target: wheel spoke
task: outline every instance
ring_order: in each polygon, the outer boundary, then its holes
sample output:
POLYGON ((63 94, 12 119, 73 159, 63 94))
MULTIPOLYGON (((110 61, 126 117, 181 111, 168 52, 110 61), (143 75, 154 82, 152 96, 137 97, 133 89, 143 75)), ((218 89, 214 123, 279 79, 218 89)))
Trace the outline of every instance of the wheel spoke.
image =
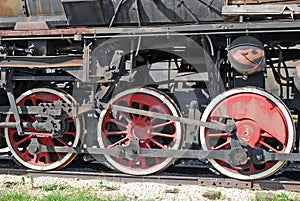
MULTIPOLYGON (((247 147, 259 148, 276 153, 288 153, 293 150, 294 138, 295 133, 293 128, 294 124, 290 114, 282 101, 265 91, 251 87, 247 88, 234 89, 227 91, 217 96, 207 107, 202 116, 201 120, 218 124, 223 124, 232 118, 235 122, 237 139, 241 142, 242 147, 247 149, 247 147)), ((215 168, 222 174, 238 179, 244 180, 257 179, 261 179, 270 175, 276 172, 284 165, 285 161, 269 161, 263 164, 248 164, 242 169, 236 168, 232 165, 218 160, 211 159, 210 161, 215 168)), ((231 146, 231 138, 229 134, 216 131, 215 129, 209 129, 200 127, 200 142, 203 149, 208 150, 220 150, 224 149, 228 150, 231 146)))
POLYGON ((226 142, 222 144, 217 146, 218 147, 212 147, 212 150, 217 150, 221 149, 226 148, 231 145, 231 140, 229 137, 226 142))
POLYGON ((34 122, 36 119, 34 115, 30 114, 28 116, 32 121, 30 122, 34 122))
POLYGON ((231 137, 231 135, 227 133, 211 133, 207 134, 208 139, 209 138, 224 137, 231 137))
MULTIPOLYGON (((128 116, 122 112, 120 112, 121 116, 129 123, 132 121, 128 118, 128 116)), ((126 128, 127 126, 126 125, 119 122, 113 119, 110 119, 111 122, 112 120, 112 122, 122 126, 126 128)))
POLYGON ((149 140, 158 146, 162 149, 166 149, 167 148, 163 146, 165 145, 163 145, 156 140, 152 138, 152 139, 149 140))
POLYGON ((21 151, 20 156, 24 158, 28 158, 29 152, 29 150, 27 148, 26 150, 23 154, 21 151))
POLYGON ((273 147, 263 141, 259 141, 259 145, 260 144, 266 147, 272 151, 276 153, 277 153, 281 152, 277 150, 273 147))
POLYGON ((263 137, 272 138, 278 141, 283 144, 285 143, 284 139, 281 139, 277 137, 277 136, 270 133, 264 132, 264 133, 260 135, 263 137))
POLYGON ((135 114, 131 114, 132 116, 132 121, 135 122, 139 120, 140 119, 140 115, 135 114))
POLYGON ((33 163, 37 164, 39 161, 39 156, 38 155, 34 155, 33 160, 32 158, 33 163))
POLYGON ((63 134, 66 135, 76 136, 76 132, 72 131, 68 131, 63 134))
POLYGON ((21 140, 14 143, 16 144, 14 144, 17 148, 18 146, 19 145, 25 142, 26 141, 31 139, 32 137, 33 136, 29 135, 27 136, 21 140))
POLYGON ((157 136, 169 138, 173 138, 177 135, 173 134, 168 134, 155 132, 151 132, 152 137, 153 136, 157 136))
POLYGON ((45 162, 46 164, 50 164, 52 162, 50 158, 50 153, 46 153, 42 156, 45 157, 45 162))
MULTIPOLYGON (((39 153, 35 155, 30 154, 28 150, 30 144, 29 140, 31 140, 34 135, 16 137, 16 136, 11 134, 17 131, 13 128, 8 128, 10 129, 5 130, 5 136, 8 146, 15 157, 20 163, 29 168, 37 170, 50 170, 62 167, 68 164, 75 158, 76 154, 54 153, 56 152, 51 153, 49 152, 39 153)), ((70 96, 62 92, 53 89, 45 88, 36 88, 38 89, 33 89, 21 95, 16 101, 18 106, 36 106, 42 103, 52 103, 55 101, 62 101, 63 103, 72 104, 76 101, 70 96)), ((80 120, 77 118, 70 118, 66 120, 66 131, 61 138, 57 138, 41 136, 37 135, 35 137, 41 145, 48 146, 55 146, 56 144, 64 146, 78 146, 80 141, 79 142, 80 134, 80 130, 76 130, 81 126, 76 124, 80 120)), ((33 122, 37 119, 32 113, 27 115, 20 115, 21 122, 33 122)), ((49 133, 44 131, 38 131, 33 128, 25 129, 26 132, 39 133, 49 133)), ((8 115, 6 119, 7 122, 13 122, 14 120, 13 115, 8 115)))
POLYGON ((174 125, 176 123, 172 121, 170 121, 156 125, 152 126, 152 130, 159 128, 164 127, 171 125, 174 125))
POLYGON ((109 119, 111 120, 107 121, 117 125, 121 126, 125 128, 128 127, 126 125, 114 119, 109 119))
MULTIPOLYGON (((118 130, 113 126, 108 126, 107 123, 110 122, 117 124, 110 113, 108 109, 101 117, 99 120, 100 133, 98 139, 100 147, 104 148, 108 148, 122 144, 122 146, 130 146, 130 139, 138 140, 141 148, 148 149, 160 148, 161 149, 179 149, 183 140, 182 133, 182 125, 173 121, 165 121, 147 116, 147 115, 127 114, 120 112, 121 116, 127 121, 127 125, 123 125, 123 121, 121 122, 123 129, 118 130)), ((128 107, 145 111, 157 112, 163 114, 179 116, 178 108, 168 96, 154 89, 143 88, 141 89, 132 89, 124 91, 114 97, 109 104, 114 105, 128 105, 128 107)), ((118 159, 118 158, 105 155, 106 159, 117 169, 128 174, 141 175, 151 174, 165 168, 171 164, 175 160, 172 158, 164 158, 154 157, 148 158, 142 157, 137 160, 118 159)))
POLYGON ((122 145, 120 144, 123 143, 127 141, 129 141, 129 139, 128 138, 124 138, 120 140, 111 145, 110 145, 106 148, 110 148, 118 145, 122 145))
POLYGON ((57 138, 55 139, 60 143, 65 146, 71 147, 73 145, 69 145, 68 143, 61 139, 57 138))
POLYGON ((105 133, 106 136, 113 135, 122 135, 126 134, 126 131, 109 131, 111 132, 107 131, 105 133))
POLYGON ((65 154, 59 153, 60 152, 55 152, 56 155, 57 153, 58 158, 61 159, 65 157, 65 154))
POLYGON ((148 148, 151 149, 152 148, 150 144, 149 145, 149 140, 148 140, 142 144, 146 147, 144 148, 148 148))
POLYGON ((150 124, 152 125, 157 119, 155 117, 151 117, 149 123, 150 124))

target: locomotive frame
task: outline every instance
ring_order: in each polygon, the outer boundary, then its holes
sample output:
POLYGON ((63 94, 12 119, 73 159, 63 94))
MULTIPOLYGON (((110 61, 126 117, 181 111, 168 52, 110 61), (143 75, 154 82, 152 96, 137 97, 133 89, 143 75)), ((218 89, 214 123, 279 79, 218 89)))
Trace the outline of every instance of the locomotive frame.
MULTIPOLYGON (((300 106, 297 87, 297 70, 293 78, 290 71, 298 68, 294 61, 300 58, 300 53, 297 46, 300 42, 300 25, 293 14, 292 19, 268 21, 260 20, 243 22, 244 18, 239 18, 240 22, 212 22, 208 23, 154 26, 124 27, 68 27, 62 22, 16 22, 13 29, 0 29, 1 102, 0 111, 1 115, 0 132, 16 159, 28 168, 43 170, 50 170, 66 166, 79 154, 85 154, 86 160, 93 158, 111 167, 126 173, 138 175, 150 174, 165 169, 178 158, 208 159, 218 171, 230 177, 247 180, 263 178, 275 173, 288 161, 300 161, 299 148, 300 148, 298 116, 300 106), (264 51, 246 65, 242 62, 236 65, 234 59, 240 55, 231 55, 229 51, 247 51, 250 47, 255 52, 264 51), (271 76, 278 89, 270 94, 271 88, 266 87, 266 82, 271 76), (220 111, 224 112, 222 117, 218 117, 220 111), (53 29, 49 24, 58 26, 53 29), (291 68, 285 63, 291 62, 291 68), (258 107, 259 112, 252 112, 258 107), (223 107, 228 107, 225 112, 223 107)), ((288 7, 288 16, 292 7, 288 7)))

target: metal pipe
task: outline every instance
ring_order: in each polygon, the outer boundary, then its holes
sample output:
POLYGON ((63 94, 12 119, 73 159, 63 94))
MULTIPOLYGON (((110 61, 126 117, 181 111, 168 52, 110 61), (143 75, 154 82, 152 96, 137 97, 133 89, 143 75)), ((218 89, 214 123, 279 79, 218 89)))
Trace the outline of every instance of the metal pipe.
MULTIPOLYGON (((82 34, 85 39, 91 39, 112 38, 125 38, 132 37, 130 38, 143 37, 148 37, 169 36, 187 36, 208 35, 217 35, 238 34, 243 34, 248 33, 246 34, 273 33, 296 33, 300 32, 300 29, 291 29, 279 30, 275 29, 271 30, 250 30, 230 31, 230 28, 226 31, 215 31, 207 32, 209 31, 202 32, 202 30, 190 30, 195 33, 185 32, 181 32, 184 30, 165 30, 163 33, 162 31, 158 32, 153 32, 147 33, 147 29, 145 29, 145 32, 141 34, 142 33, 136 34, 138 33, 122 34, 127 31, 112 33, 114 35, 105 35, 97 36, 97 34, 105 34, 105 32, 100 33, 100 29, 98 33, 94 28, 94 30, 93 34, 91 33, 85 33, 83 32, 82 34), (92 35, 94 36, 89 36, 92 35)), ((59 39, 63 40, 68 39, 74 39, 74 36, 65 36, 61 37, 57 36, 51 37, 30 37, 26 38, 22 37, 7 38, 10 36, 2 36, 1 41, 22 40, 52 40, 59 39)), ((91 31, 92 33, 92 28, 91 31)))
MULTIPOLYGON (((15 122, 0 122, 0 128, 17 128, 17 123, 15 122)), ((31 122, 22 122, 23 129, 24 128, 33 128, 33 123, 31 122)))

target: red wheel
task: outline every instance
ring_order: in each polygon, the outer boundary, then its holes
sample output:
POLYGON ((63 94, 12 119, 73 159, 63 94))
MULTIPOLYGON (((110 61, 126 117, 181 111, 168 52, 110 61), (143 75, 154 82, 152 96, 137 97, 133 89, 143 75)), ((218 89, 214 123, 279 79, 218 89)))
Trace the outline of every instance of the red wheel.
MULTIPOLYGON (((79 145, 80 131, 80 123, 78 117, 73 119, 68 119, 68 130, 60 137, 41 136, 33 134, 20 136, 15 128, 5 128, 5 137, 9 148, 12 154, 16 159, 19 162, 23 165, 29 168, 37 170, 50 170, 63 167, 71 162, 76 156, 76 154, 56 153, 45 152, 34 155, 30 154, 27 148, 32 140, 33 138, 37 138, 38 142, 46 146, 62 146, 75 147, 79 145)), ((44 88, 38 88, 26 92, 19 97, 16 101, 18 106, 36 106, 41 103, 51 103, 59 100, 70 104, 76 102, 66 94, 52 89, 44 88)), ((20 115, 21 121, 24 122, 34 122, 36 119, 34 115, 20 115)), ((32 128, 28 129, 25 129, 25 132, 37 133, 41 133, 42 131, 37 131, 32 128)), ((7 122, 11 122, 14 121, 14 117, 12 115, 8 115, 6 119, 7 122)), ((48 132, 43 131, 43 134, 48 132)))
MULTIPOLYGON (((181 148, 183 137, 183 126, 178 122, 167 120, 163 120, 146 116, 122 112, 112 112, 110 109, 102 111, 98 126, 99 134, 98 140, 101 148, 107 148, 118 145, 128 146, 131 139, 138 139, 142 148, 153 149, 177 149, 181 148)), ((146 88, 139 89, 132 89, 124 91, 116 96, 109 104, 117 105, 170 115, 179 116, 179 111, 175 103, 166 95, 154 89, 146 88)), ((164 169, 174 162, 175 159, 171 158, 150 158, 141 157, 136 160, 131 160, 113 157, 106 155, 105 157, 111 165, 122 172, 135 175, 144 175, 153 173, 164 169)))
MULTIPOLYGON (((242 88, 228 91, 216 97, 208 106, 202 116, 202 121, 226 123, 226 119, 234 119, 237 127, 237 136, 239 141, 247 144, 252 147, 265 149, 270 152, 281 153, 290 153, 293 147, 295 135, 295 130, 293 121, 289 111, 281 100, 262 90, 254 88, 242 88)), ((285 161, 277 161, 267 162, 261 165, 252 164, 242 169, 238 169, 230 166, 224 162, 217 160, 210 160, 213 166, 221 173, 230 177, 243 180, 258 179, 264 178, 273 174, 281 168, 285 163, 285 161)), ((211 129, 204 128, 202 127, 200 131, 200 139, 203 150, 213 150, 230 149, 231 142, 231 138, 229 134, 211 129)))

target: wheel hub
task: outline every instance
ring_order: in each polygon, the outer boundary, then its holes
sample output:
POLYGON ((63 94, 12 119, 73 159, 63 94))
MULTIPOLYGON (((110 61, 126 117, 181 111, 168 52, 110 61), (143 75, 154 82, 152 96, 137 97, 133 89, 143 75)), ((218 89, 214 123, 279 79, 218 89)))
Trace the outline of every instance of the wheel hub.
MULTIPOLYGON (((75 158, 77 154, 70 153, 46 152, 39 153, 39 145, 50 146, 61 146, 76 147, 80 145, 80 125, 79 118, 71 118, 65 119, 68 126, 66 126, 63 134, 53 137, 51 131, 44 129, 46 128, 37 126, 37 129, 33 128, 26 128, 24 132, 32 133, 32 135, 19 135, 15 128, 5 128, 5 137, 9 148, 13 155, 20 163, 29 168, 37 170, 51 170, 64 167, 68 164, 75 158)), ((53 103, 58 100, 68 104, 76 103, 74 99, 66 93, 52 89, 46 88, 36 88, 23 93, 16 101, 18 106, 37 106, 43 103, 53 103)), ((20 117, 22 122, 37 122, 38 116, 32 114, 20 115, 20 117)), ((13 115, 8 115, 6 119, 7 122, 11 122, 15 121, 13 115)), ((40 126, 44 124, 43 121, 40 126)))
MULTIPOLYGON (((288 109, 280 99, 265 91, 254 87, 246 87, 229 90, 215 97, 207 107, 202 116, 201 120, 214 123, 220 123, 224 124, 232 119, 236 124, 236 133, 237 139, 244 147, 249 149, 253 148, 275 153, 288 153, 292 152, 295 138, 295 127, 290 113, 288 109)), ((231 150, 232 166, 223 161, 210 159, 211 164, 221 173, 230 177, 244 180, 261 179, 270 176, 279 170, 285 163, 285 161, 269 161, 264 163, 258 164, 251 161, 247 162, 246 157, 243 151, 234 148, 235 140, 230 132, 224 132, 217 130, 200 127, 200 141, 201 145, 204 150, 231 150), (234 167, 236 165, 241 167, 234 167)))
MULTIPOLYGON (((112 110, 108 109, 102 112, 98 125, 98 140, 101 148, 108 148, 119 145, 130 147, 130 140, 137 140, 140 147, 148 149, 180 149, 183 141, 183 128, 181 123, 175 121, 158 119, 158 118, 141 115, 128 112, 117 111, 112 115, 112 110)), ((138 89, 130 89, 120 93, 110 101, 109 105, 118 105, 141 110, 176 116, 180 115, 179 110, 174 102, 165 94, 153 88, 140 88, 138 89)), ((123 159, 105 155, 108 162, 117 169, 125 173, 136 175, 144 175, 151 174, 164 169, 174 162, 175 158, 147 157, 139 157, 135 159, 123 159)))
POLYGON ((132 132, 133 134, 137 139, 145 141, 146 140, 150 138, 150 130, 149 126, 145 125, 133 125, 132 128, 132 132))
POLYGON ((236 123, 237 131, 237 136, 240 141, 240 142, 245 143, 253 147, 255 147, 255 146, 259 139, 260 134, 260 130, 261 130, 255 122, 251 120, 243 120, 236 123))

